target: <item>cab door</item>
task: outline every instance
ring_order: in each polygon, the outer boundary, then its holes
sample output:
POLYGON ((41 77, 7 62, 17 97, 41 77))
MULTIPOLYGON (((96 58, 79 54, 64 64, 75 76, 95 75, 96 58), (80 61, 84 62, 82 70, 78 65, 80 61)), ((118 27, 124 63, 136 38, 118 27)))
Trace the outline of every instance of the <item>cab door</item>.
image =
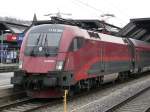
POLYGON ((99 51, 100 65, 100 74, 103 74, 105 71, 105 56, 104 58, 105 54, 105 49, 104 45, 106 45, 102 42, 100 42, 99 45, 99 51))
POLYGON ((74 69, 78 70, 79 68, 80 70, 83 65, 85 60, 84 55, 84 51, 82 47, 84 46, 85 41, 83 37, 76 37, 72 40, 69 50, 72 56, 71 55, 73 62, 74 63, 72 63, 74 67, 74 69))

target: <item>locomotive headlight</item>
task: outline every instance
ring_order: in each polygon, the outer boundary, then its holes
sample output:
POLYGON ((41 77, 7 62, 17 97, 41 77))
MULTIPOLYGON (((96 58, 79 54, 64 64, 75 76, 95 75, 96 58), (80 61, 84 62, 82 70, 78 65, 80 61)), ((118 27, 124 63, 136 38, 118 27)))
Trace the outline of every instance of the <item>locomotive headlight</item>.
POLYGON ((23 61, 19 61, 19 69, 22 69, 23 63, 23 61))
POLYGON ((62 70, 64 62, 65 61, 57 61, 56 66, 56 70, 62 70))

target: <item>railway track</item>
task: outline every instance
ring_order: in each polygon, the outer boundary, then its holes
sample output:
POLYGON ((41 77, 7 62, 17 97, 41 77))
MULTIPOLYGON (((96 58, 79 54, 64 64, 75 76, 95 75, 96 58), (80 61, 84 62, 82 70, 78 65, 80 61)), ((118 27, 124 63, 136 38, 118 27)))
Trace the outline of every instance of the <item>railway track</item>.
POLYGON ((150 107, 149 109, 150 105, 150 88, 148 88, 144 90, 133 96, 121 103, 112 108, 105 112, 150 112, 150 107))
MULTIPOLYGON (((49 101, 45 101, 44 99, 44 103, 41 99, 26 99, 25 101, 21 100, 20 99, 18 104, 18 101, 13 102, 6 105, 0 106, 0 111, 5 112, 32 112, 32 111, 40 109, 41 111, 42 112, 46 112, 42 110, 44 109, 43 108, 47 110, 48 107, 49 108, 51 108, 50 111, 53 111, 54 108, 54 111, 58 112, 63 111, 63 99, 49 99, 49 101), (47 108, 46 108, 44 107, 47 107, 47 108), (60 108, 61 106, 61 110, 60 108)), ((73 97, 73 99, 69 99, 69 104, 73 104, 71 103, 77 100, 80 100, 81 102, 82 98, 83 98, 87 96, 95 96, 94 92, 95 93, 98 93, 96 92, 100 91, 100 95, 103 91, 106 95, 107 94, 111 92, 105 92, 108 91, 104 89, 109 88, 107 89, 112 88, 114 87, 109 87, 113 85, 112 84, 107 84, 102 87, 103 88, 94 89, 88 92, 83 92, 78 94, 73 97), (91 95, 92 94, 94 95, 91 95)), ((70 111, 71 111, 72 105, 67 106, 71 109, 67 109, 70 111)), ((116 86, 120 85, 117 83, 112 86, 116 86)), ((125 81, 126 83, 131 81, 131 79, 127 80, 129 81, 125 81)), ((108 110, 111 112, 112 110, 114 111, 113 109, 111 110, 112 109, 108 110)), ((105 95, 101 95, 102 98, 105 95)), ((86 103, 86 101, 82 101, 86 103)), ((72 108, 75 109, 76 107, 72 108)), ((122 83, 121 83, 121 84, 125 85, 122 83)), ((116 89, 112 90, 115 91, 115 90, 116 89)), ((146 77, 148 77, 147 75, 146 77)), ((91 99, 93 99, 92 97, 91 99)), ((78 110, 76 111, 78 112, 78 110)))
MULTIPOLYGON (((40 109, 53 106, 61 104, 59 105, 63 105, 63 100, 62 98, 56 99, 37 99, 31 98, 27 98, 25 99, 20 99, 12 102, 11 100, 11 102, 4 105, 1 105, 0 108, 0 112, 30 112, 40 109)), ((76 99, 82 97, 87 96, 85 95, 90 95, 90 94, 100 90, 101 89, 103 88, 97 88, 99 89, 94 89, 90 91, 87 93, 86 91, 82 91, 81 93, 76 94, 73 98, 69 98, 68 101, 71 102, 76 99)), ((108 84, 107 86, 109 86, 108 84)))
POLYGON ((26 96, 26 95, 25 91, 13 91, 13 88, 8 88, 10 89, 1 89, 0 92, 0 105, 7 103, 11 101, 13 101, 27 97, 26 96))
POLYGON ((150 112, 150 106, 149 108, 144 111, 146 112, 150 112))
POLYGON ((3 112, 31 112, 40 108, 45 108, 45 107, 54 105, 60 103, 60 99, 54 100, 55 99, 51 100, 45 100, 30 98, 25 98, 27 99, 23 99, 15 101, 5 105, 0 106, 0 111, 3 112))
MULTIPOLYGON (((117 83, 113 84, 115 85, 109 84, 104 85, 101 89, 92 90, 89 92, 80 94, 74 97, 72 100, 68 101, 68 111, 71 112, 111 112, 116 111, 112 109, 115 109, 119 105, 123 104, 122 102, 124 102, 124 104, 127 102, 137 97, 138 99, 138 95, 141 95, 149 89, 150 88, 146 85, 149 84, 150 84, 150 77, 147 73, 142 77, 136 78, 135 80, 131 80, 125 81, 125 85, 124 83, 115 84, 117 83), (129 93, 130 91, 131 95, 127 93, 129 93), (143 89, 143 88, 147 88, 148 89, 143 89), (136 95, 133 94, 136 93, 136 95), (129 88, 127 87, 130 86, 129 88), (131 97, 133 98, 130 98, 131 97)), ((41 109, 41 111, 40 112, 50 111, 57 112, 63 111, 63 105, 61 104, 56 104, 58 105, 51 106, 45 109, 41 109)), ((122 111, 117 111, 120 112, 122 111)), ((128 111, 131 112, 133 111, 128 111)))

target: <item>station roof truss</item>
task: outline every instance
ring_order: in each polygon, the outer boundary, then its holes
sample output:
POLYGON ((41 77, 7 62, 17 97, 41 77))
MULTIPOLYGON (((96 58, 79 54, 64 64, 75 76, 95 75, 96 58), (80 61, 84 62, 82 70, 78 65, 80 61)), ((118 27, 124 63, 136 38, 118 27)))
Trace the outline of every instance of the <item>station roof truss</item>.
MULTIPOLYGON (((4 21, 0 21, 0 31, 4 31, 2 32, 4 33, 8 33, 6 32, 13 33, 22 33, 28 28, 26 27, 30 27, 26 25, 13 23, 4 21)), ((0 33, 1 35, 1 32, 0 33)))
POLYGON ((138 18, 134 19, 131 19, 129 23, 123 28, 118 32, 117 36, 121 36, 127 38, 133 38, 139 40, 150 42, 150 18, 138 18))

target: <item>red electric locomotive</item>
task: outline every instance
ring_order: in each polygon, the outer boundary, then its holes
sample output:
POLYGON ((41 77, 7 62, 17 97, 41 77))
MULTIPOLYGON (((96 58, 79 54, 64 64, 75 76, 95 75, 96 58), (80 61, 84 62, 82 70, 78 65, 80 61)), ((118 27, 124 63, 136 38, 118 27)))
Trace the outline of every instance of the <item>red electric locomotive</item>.
POLYGON ((20 70, 16 71, 11 79, 11 83, 14 84, 14 87, 24 87, 26 90, 28 95, 32 97, 38 98, 61 97, 64 89, 68 89, 70 92, 75 91, 82 89, 89 89, 100 85, 107 82, 116 80, 118 78, 122 79, 126 77, 129 73, 138 72, 143 71, 141 70, 149 69, 150 65, 150 44, 133 39, 121 38, 110 35, 99 33, 93 31, 85 30, 77 26, 68 25, 60 24, 44 24, 31 27, 29 31, 27 32, 22 44, 20 54, 20 64, 19 66, 20 70))

